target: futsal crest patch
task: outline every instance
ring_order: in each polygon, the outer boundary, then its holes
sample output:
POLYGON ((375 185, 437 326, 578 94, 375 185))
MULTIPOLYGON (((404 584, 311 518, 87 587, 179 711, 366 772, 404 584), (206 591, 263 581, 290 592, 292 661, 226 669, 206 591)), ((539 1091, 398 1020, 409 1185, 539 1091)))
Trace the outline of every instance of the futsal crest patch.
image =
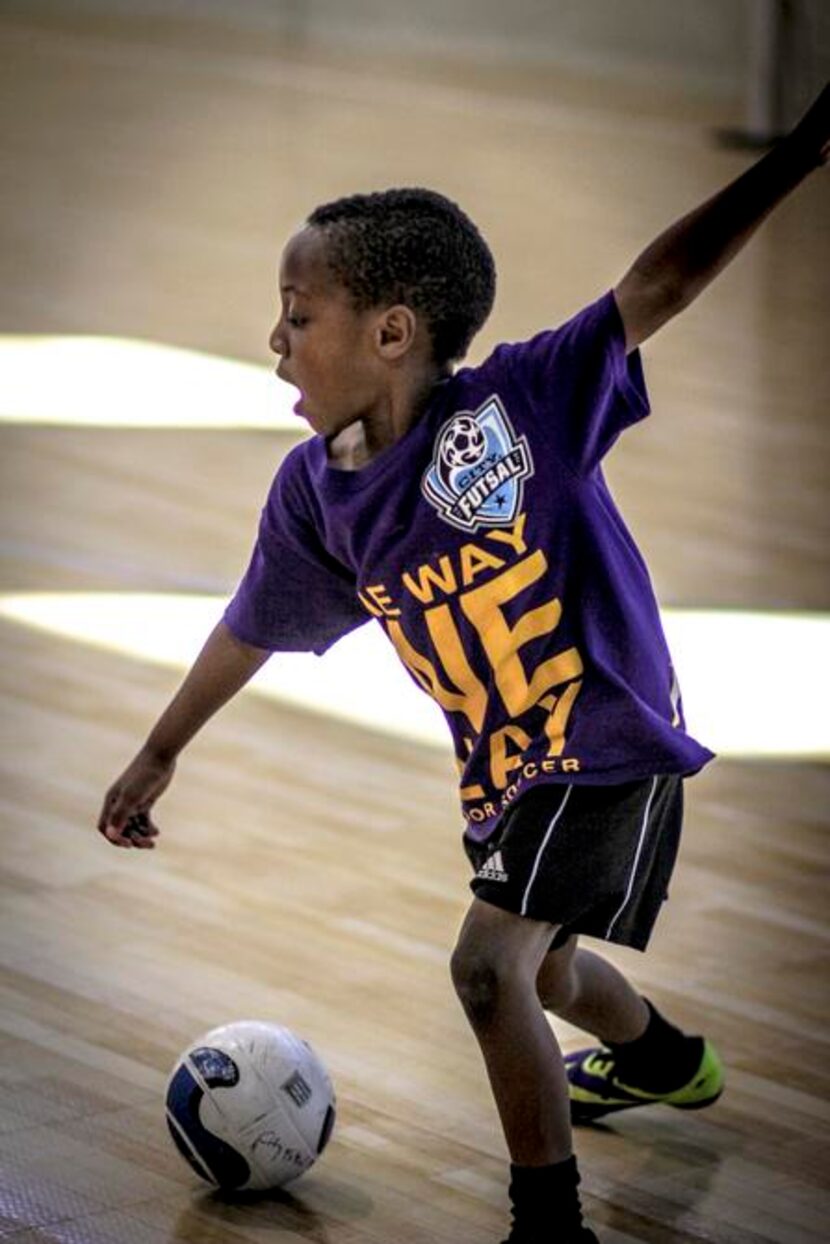
POLYGON ((533 463, 526 437, 517 436, 497 395, 492 395, 476 412, 459 411, 444 426, 436 439, 433 459, 422 480, 422 492, 444 520, 462 531, 473 531, 480 527, 498 527, 513 521, 521 509, 524 480, 533 474, 533 463))

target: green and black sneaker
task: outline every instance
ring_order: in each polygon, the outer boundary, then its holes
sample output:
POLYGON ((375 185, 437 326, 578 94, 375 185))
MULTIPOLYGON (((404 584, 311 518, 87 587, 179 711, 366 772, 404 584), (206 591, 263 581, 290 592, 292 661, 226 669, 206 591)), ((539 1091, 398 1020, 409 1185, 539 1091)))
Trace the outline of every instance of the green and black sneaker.
POLYGON ((671 1091, 656 1093, 621 1082, 615 1074, 615 1055, 606 1047, 595 1047, 566 1054, 564 1060, 569 1086, 572 1122, 576 1124, 590 1122, 607 1114, 646 1105, 666 1104, 682 1109, 701 1109, 714 1103, 721 1095, 724 1085, 724 1071, 718 1054, 709 1041, 704 1039, 702 1058, 697 1071, 687 1083, 671 1091))

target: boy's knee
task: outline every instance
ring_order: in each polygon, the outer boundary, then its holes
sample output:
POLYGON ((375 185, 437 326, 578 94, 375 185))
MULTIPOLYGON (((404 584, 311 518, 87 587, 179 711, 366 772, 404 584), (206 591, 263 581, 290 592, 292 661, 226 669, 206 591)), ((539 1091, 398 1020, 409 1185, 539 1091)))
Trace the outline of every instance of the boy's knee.
POLYGON ((497 956, 488 952, 486 947, 473 946, 460 942, 453 953, 450 965, 452 978, 456 993, 469 1019, 474 1025, 486 1023, 495 1012, 504 982, 504 965, 500 963, 497 956))
POLYGON ((551 933, 548 927, 540 922, 532 921, 475 900, 467 916, 451 959, 451 973, 456 992, 471 1023, 477 1027, 487 1024, 502 1004, 511 1005, 519 995, 534 997, 539 963, 549 944, 551 933))
POLYGON ((460 938, 449 965, 455 991, 472 1025, 485 1024, 493 1015, 505 993, 520 983, 521 966, 497 939, 468 934, 460 938))

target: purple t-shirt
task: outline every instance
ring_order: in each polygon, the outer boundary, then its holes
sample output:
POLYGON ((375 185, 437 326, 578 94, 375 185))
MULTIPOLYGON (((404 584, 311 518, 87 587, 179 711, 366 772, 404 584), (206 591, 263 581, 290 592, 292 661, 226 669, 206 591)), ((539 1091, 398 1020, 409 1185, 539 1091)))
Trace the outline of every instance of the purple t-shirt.
POLYGON ((371 617, 383 627, 413 679, 439 703, 449 723, 461 775, 461 805, 471 836, 484 838, 517 795, 537 782, 616 784, 661 773, 690 774, 713 756, 685 732, 679 696, 647 568, 606 487, 600 463, 621 431, 649 413, 639 353, 625 354, 623 325, 611 291, 560 327, 520 344, 502 345, 478 368, 463 368, 438 386, 425 413, 400 440, 358 471, 331 467, 323 438, 312 437, 288 453, 270 490, 250 566, 224 616, 229 628, 244 642, 277 651, 324 649, 371 617))

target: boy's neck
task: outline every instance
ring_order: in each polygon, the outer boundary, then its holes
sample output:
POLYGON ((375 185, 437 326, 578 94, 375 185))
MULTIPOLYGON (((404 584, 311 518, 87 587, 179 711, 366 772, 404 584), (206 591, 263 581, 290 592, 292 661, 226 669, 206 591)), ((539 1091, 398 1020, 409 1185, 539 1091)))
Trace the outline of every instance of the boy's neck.
POLYGON ((430 371, 429 375, 421 375, 414 383, 397 385, 384 398, 375 410, 349 424, 327 442, 328 460, 333 467, 345 470, 359 470, 402 438, 426 411, 436 386, 452 374, 448 365, 430 371))

